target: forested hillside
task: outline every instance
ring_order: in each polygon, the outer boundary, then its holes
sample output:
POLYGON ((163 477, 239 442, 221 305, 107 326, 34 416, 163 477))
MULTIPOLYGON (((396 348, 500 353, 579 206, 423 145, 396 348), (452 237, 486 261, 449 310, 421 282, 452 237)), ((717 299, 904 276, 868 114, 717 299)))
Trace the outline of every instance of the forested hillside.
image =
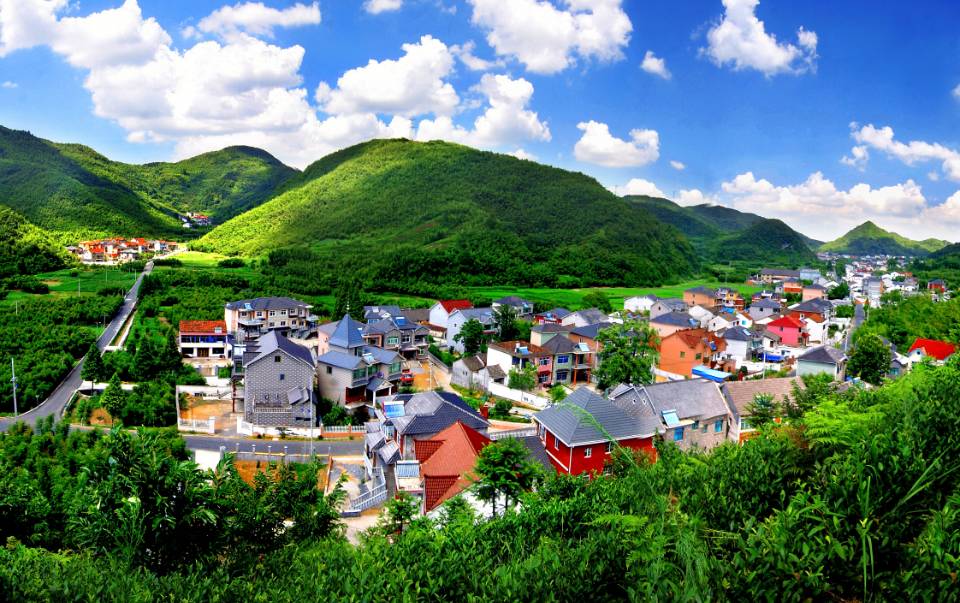
POLYGON ((806 239, 783 222, 775 219, 766 219, 755 223, 742 231, 718 238, 712 242, 711 248, 716 258, 731 260, 749 260, 760 261, 766 264, 798 265, 816 261, 815 253, 808 247, 806 239))
POLYGON ((648 212, 613 195, 592 178, 527 161, 444 142, 421 143, 404 140, 375 140, 334 153, 311 165, 287 191, 272 200, 215 228, 198 242, 199 247, 228 254, 259 255, 287 247, 309 246, 322 262, 334 257, 345 269, 395 282, 397 290, 414 291, 419 281, 454 282, 469 284, 650 284, 693 273, 697 262, 693 249, 677 231, 658 222, 648 212))
POLYGON ((23 216, 9 208, 0 205, 0 279, 16 275, 26 275, 59 269, 74 261, 63 246, 58 244, 43 230, 29 223, 23 216))
POLYGON ((838 239, 825 243, 820 247, 820 251, 857 255, 886 255, 919 256, 926 255, 949 245, 948 241, 933 239, 926 239, 922 241, 914 241, 895 233, 886 231, 879 227, 871 221, 867 221, 848 232, 838 239))

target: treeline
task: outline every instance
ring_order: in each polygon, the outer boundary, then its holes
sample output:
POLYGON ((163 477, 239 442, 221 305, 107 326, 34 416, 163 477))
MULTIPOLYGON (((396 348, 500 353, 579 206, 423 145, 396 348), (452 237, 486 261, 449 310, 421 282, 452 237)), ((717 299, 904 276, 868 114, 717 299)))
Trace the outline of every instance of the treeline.
POLYGON ((609 475, 594 479, 554 476, 523 498, 521 509, 482 521, 458 504, 447 508, 437 520, 417 519, 400 535, 369 534, 355 547, 345 542, 325 501, 285 507, 267 497, 289 491, 285 484, 247 490, 221 469, 212 474, 197 471, 169 441, 115 434, 98 441, 94 435, 13 434, 0 439, 0 513, 0 537, 15 537, 0 553, 0 589, 16 600, 301 600, 570 601, 669 600, 790 601, 958 600, 957 561, 960 557, 960 436, 948 427, 960 411, 960 359, 941 367, 921 366, 901 379, 874 390, 834 393, 821 389, 797 401, 783 425, 769 424, 741 447, 730 442, 709 453, 681 453, 672 443, 658 442, 659 458, 653 465, 618 451, 609 475), (280 516, 294 517, 293 529, 279 532, 280 516), (66 545, 76 553, 55 553, 66 545))
POLYGON ((122 297, 91 296, 56 299, 38 299, 0 306, 0 410, 12 413, 13 407, 10 362, 11 357, 16 361, 19 411, 23 412, 43 401, 97 338, 97 326, 109 321, 122 305, 122 297))
POLYGON ((960 299, 955 299, 945 302, 935 302, 925 295, 917 295, 890 302, 880 307, 870 309, 867 321, 853 334, 856 342, 865 336, 871 334, 886 338, 898 347, 898 352, 905 353, 917 337, 949 341, 955 343, 960 342, 960 299))

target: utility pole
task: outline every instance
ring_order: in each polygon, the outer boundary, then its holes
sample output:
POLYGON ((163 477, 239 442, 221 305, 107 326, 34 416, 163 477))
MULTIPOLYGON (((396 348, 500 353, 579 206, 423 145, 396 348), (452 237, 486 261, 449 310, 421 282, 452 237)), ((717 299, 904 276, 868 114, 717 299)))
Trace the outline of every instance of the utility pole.
POLYGON ((309 450, 310 460, 312 463, 314 456, 314 425, 315 419, 314 415, 315 411, 315 405, 312 399, 311 401, 310 408, 310 432, 309 437, 310 443, 309 450))
POLYGON ((11 356, 11 370, 12 376, 11 380, 13 393, 13 400, 14 416, 18 418, 17 391, 17 381, 15 373, 15 365, 14 360, 11 356))

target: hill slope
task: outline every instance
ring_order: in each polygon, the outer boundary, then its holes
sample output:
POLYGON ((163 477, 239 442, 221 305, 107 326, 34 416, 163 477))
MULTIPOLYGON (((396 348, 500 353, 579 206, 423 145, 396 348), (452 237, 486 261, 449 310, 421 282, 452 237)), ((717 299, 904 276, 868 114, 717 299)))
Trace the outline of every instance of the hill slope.
POLYGON ((921 241, 914 241, 895 233, 885 231, 872 222, 868 221, 853 229, 841 237, 833 241, 825 243, 820 247, 820 251, 857 255, 897 255, 912 256, 925 255, 947 246, 950 242, 934 239, 928 239, 921 241))
POLYGON ((55 242, 46 232, 27 221, 23 216, 9 208, 0 206, 0 279, 10 276, 32 274, 59 269, 67 265, 72 260, 65 248, 55 242))
POLYGON ((618 198, 588 176, 446 142, 419 143, 406 140, 374 140, 334 153, 311 165, 289 189, 272 200, 215 228, 198 242, 200 246, 224 253, 258 255, 285 247, 306 245, 321 253, 350 257, 355 267, 377 263, 375 270, 414 279, 416 275, 482 282, 510 283, 544 281, 564 275, 590 283, 659 282, 666 278, 690 273, 696 261, 691 245, 673 228, 665 228, 645 211, 618 198))
POLYGON ((752 260, 760 258, 769 263, 796 265, 815 261, 816 257, 814 253, 808 246, 805 238, 778 219, 763 219, 743 231, 720 238, 714 244, 712 248, 717 258, 733 260, 752 260))
POLYGON ((725 206, 706 204, 701 204, 687 208, 691 213, 712 224, 722 231, 742 231, 766 219, 756 214, 742 212, 725 206))
POLYGON ((288 179, 297 173, 262 151, 240 147, 229 148, 176 163, 133 165, 112 161, 83 145, 55 143, 0 126, 0 202, 24 215, 30 222, 49 231, 64 242, 86 237, 112 235, 184 236, 177 214, 189 211, 209 212, 225 219, 265 200, 288 179))

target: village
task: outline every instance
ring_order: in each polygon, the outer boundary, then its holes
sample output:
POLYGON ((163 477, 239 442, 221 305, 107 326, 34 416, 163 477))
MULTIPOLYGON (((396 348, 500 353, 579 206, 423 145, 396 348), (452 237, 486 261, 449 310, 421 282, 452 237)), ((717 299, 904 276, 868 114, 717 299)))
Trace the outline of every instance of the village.
MULTIPOLYGON (((842 388, 871 386, 845 374, 852 333, 865 320, 865 309, 880 307, 891 296, 929 295, 935 300, 949 300, 950 292, 943 280, 930 280, 921 292, 918 281, 893 258, 847 258, 842 277, 812 269, 762 269, 748 281, 762 289, 747 297, 732 287, 686 289, 681 297, 634 296, 609 313, 596 308, 535 310, 536 304, 515 295, 496 299, 489 307, 476 307, 467 299, 439 300, 431 308, 407 309, 389 305, 364 305, 360 321, 349 314, 323 323, 306 302, 286 297, 265 297, 227 302, 223 320, 179 322, 178 345, 184 360, 207 378, 207 386, 177 386, 179 430, 265 438, 278 450, 285 438, 362 438, 363 456, 333 460, 334 470, 347 476, 350 498, 345 515, 361 515, 403 492, 414 497, 421 513, 431 515, 449 499, 462 495, 482 514, 492 513, 471 491, 471 476, 481 449, 492 441, 514 437, 523 443, 530 460, 547 471, 574 475, 603 473, 615 445, 642 452, 656 461, 655 439, 671 440, 682 450, 709 450, 727 441, 742 443, 757 433, 750 417, 758 398, 783 409, 805 386, 805 378, 820 375, 842 388), (597 376, 617 336, 629 338, 637 324, 649 329, 656 355, 650 382, 602 383, 597 376), (340 407, 349 425, 324 425, 320 408, 340 407), (504 325, 526 324, 529 336, 504 331, 504 325)), ((891 360, 887 376, 895 378, 921 362, 942 363, 957 350, 952 343, 919 338, 905 351, 888 342, 891 360)))
POLYGON ((83 241, 66 248, 80 263, 87 265, 98 265, 107 266, 123 264, 139 260, 144 260, 181 250, 183 245, 170 241, 137 237, 128 239, 115 237, 111 238, 83 241))

